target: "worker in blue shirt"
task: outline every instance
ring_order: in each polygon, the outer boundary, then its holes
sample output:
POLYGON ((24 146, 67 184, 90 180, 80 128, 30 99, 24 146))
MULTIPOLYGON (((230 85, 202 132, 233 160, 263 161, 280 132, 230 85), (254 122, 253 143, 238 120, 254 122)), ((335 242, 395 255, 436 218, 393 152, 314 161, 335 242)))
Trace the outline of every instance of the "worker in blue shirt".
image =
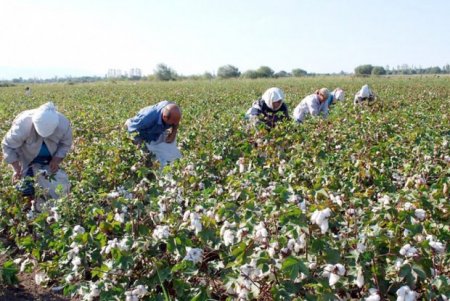
POLYGON ((166 101, 162 101, 154 105, 146 107, 140 110, 137 115, 127 120, 125 124, 128 131, 130 133, 136 132, 137 134, 133 141, 138 144, 144 142, 150 152, 152 152, 161 163, 163 165, 180 157, 182 157, 177 147, 175 142, 179 124, 182 116, 179 106, 172 102, 166 101))

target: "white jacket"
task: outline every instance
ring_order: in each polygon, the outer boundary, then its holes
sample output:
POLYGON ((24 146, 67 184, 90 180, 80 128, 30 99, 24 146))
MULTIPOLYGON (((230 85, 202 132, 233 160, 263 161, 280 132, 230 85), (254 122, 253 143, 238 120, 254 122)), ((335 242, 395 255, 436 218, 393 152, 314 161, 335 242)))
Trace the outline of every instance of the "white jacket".
POLYGON ((34 127, 32 120, 32 116, 36 109, 21 112, 14 120, 10 129, 6 134, 2 141, 3 158, 6 163, 10 164, 16 161, 20 161, 23 173, 30 163, 39 153, 39 152, 44 141, 52 157, 57 157, 64 158, 71 147, 72 143, 72 129, 69 121, 65 116, 58 112, 59 122, 57 127, 51 135, 45 138, 39 136, 34 127))
POLYGON ((319 99, 317 94, 311 94, 304 98, 296 107, 293 112, 294 118, 297 122, 303 122, 306 116, 309 114, 313 116, 317 116, 320 112, 325 119, 328 115, 329 111, 328 110, 328 105, 327 101, 320 103, 319 99))

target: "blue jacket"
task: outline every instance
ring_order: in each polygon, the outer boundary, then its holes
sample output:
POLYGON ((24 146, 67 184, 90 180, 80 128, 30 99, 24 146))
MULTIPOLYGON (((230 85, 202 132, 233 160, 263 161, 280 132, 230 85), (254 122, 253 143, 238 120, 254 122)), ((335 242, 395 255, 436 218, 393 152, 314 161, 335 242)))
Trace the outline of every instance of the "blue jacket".
POLYGON ((164 123, 162 119, 162 110, 171 102, 167 101, 162 101, 154 105, 146 107, 140 110, 136 116, 128 120, 127 124, 128 126, 128 132, 137 132, 140 138, 147 142, 155 141, 168 129, 172 127, 164 123))

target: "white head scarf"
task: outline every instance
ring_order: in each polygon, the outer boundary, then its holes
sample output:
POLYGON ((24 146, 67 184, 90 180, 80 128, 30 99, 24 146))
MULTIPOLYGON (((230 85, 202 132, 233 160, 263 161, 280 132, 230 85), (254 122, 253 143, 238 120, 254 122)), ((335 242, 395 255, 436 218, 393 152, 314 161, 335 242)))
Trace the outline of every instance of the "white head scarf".
MULTIPOLYGON (((284 94, 282 90, 278 88, 274 87, 267 89, 262 96, 262 98, 268 107, 273 110, 273 102, 281 101, 282 104, 284 100, 284 94)), ((281 108, 281 105, 280 105, 277 110, 281 108)))
POLYGON ((361 98, 367 98, 372 94, 370 89, 368 85, 367 84, 363 86, 362 86, 361 90, 358 93, 361 98))
POLYGON ((32 117, 32 121, 37 132, 40 136, 45 138, 53 134, 59 123, 59 117, 56 111, 55 105, 51 102, 47 102, 35 110, 32 117))
POLYGON ((341 88, 337 88, 331 93, 334 95, 334 99, 338 101, 343 101, 345 97, 345 92, 341 88))

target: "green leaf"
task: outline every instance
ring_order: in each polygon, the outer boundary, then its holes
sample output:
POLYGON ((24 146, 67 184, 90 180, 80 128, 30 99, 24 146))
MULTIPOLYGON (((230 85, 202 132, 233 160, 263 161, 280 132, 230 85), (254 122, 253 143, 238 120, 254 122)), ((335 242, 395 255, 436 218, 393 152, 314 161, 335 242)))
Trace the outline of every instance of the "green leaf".
POLYGON ((298 277, 299 272, 301 272, 307 275, 309 275, 309 271, 305 264, 300 260, 292 256, 290 256, 286 258, 282 264, 282 271, 287 274, 290 278, 292 280, 293 280, 298 277))
POLYGON ((1 280, 7 284, 14 284, 18 283, 18 279, 17 276, 18 270, 14 262, 10 260, 11 261, 6 261, 3 265, 2 269, 0 270, 1 274, 1 280))

